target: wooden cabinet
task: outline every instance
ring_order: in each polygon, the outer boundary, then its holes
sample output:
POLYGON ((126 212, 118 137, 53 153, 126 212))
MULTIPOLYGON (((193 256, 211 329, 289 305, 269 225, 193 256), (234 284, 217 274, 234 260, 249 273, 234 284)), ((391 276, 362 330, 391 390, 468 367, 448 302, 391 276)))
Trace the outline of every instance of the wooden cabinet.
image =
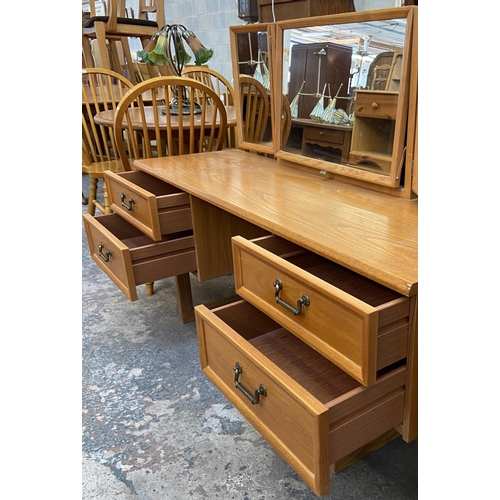
POLYGON ((390 173, 393 161, 393 148, 395 129, 398 92, 373 91, 356 90, 352 141, 349 156, 349 162, 359 167, 373 168, 390 173))
POLYGON ((258 0, 259 22, 270 22, 307 17, 317 16, 347 12, 355 12, 353 0, 258 0), (273 2, 274 4, 274 17, 273 14, 273 2))
MULTIPOLYGON (((297 118, 309 118, 312 111, 318 102, 319 98, 317 93, 322 93, 325 83, 330 85, 330 92, 333 98, 342 83, 343 84, 338 97, 346 97, 347 93, 350 74, 352 51, 349 47, 331 43, 314 43, 294 45, 291 51, 290 76, 288 98, 291 103, 296 95, 301 92, 298 102, 297 118)), ((349 111, 349 101, 342 99, 338 99, 336 107, 349 111)), ((328 104, 325 99, 325 106, 328 104)))

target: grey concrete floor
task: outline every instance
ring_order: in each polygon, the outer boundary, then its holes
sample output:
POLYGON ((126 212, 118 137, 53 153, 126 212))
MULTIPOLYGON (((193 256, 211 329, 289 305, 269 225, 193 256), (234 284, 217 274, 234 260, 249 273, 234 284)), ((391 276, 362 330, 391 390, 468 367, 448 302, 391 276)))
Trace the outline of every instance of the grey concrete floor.
MULTIPOLYGON (((181 325, 178 315, 174 279, 156 281, 154 295, 146 296, 144 286, 138 286, 139 300, 131 303, 90 258, 85 232, 82 224, 82 500, 176 500, 229 499, 256 500, 291 499, 310 500, 318 498, 301 479, 223 396, 201 372, 194 323, 181 325)), ((418 498, 418 441, 408 444, 398 438, 338 474, 331 474, 331 492, 325 499, 369 499, 398 500, 418 498)), ((195 305, 234 295, 233 277, 226 277, 201 284, 192 276, 193 298, 195 305)), ((82 176, 82 190, 88 194, 88 177, 82 176)))

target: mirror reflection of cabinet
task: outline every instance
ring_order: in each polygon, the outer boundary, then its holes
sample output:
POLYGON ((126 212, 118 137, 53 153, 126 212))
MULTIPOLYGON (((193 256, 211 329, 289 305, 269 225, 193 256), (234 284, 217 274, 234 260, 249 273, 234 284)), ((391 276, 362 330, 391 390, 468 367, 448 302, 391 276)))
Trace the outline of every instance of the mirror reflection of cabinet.
MULTIPOLYGON (((291 103, 300 91, 300 97, 297 101, 298 110, 296 118, 309 118, 312 111, 319 99, 318 94, 322 93, 325 82, 329 87, 329 93, 336 94, 338 88, 342 85, 339 95, 344 98, 347 94, 347 84, 350 74, 352 51, 350 47, 326 42, 328 43, 296 44, 291 48, 290 76, 288 98, 291 103)), ((343 100, 338 100, 339 106, 346 110, 347 102, 343 100)))
POLYGON ((349 155, 349 163, 362 168, 378 168, 390 174, 391 170, 396 120, 398 93, 394 92, 363 90, 356 90, 355 98, 354 122, 351 145, 349 155))
MULTIPOLYGON (((316 122, 324 129, 315 141, 310 140, 311 131, 307 131, 306 141, 298 140, 293 131, 287 144, 281 144, 276 156, 279 161, 319 171, 326 177, 337 178, 399 196, 411 197, 411 189, 406 188, 412 171, 406 167, 406 138, 409 116, 409 101, 415 97, 410 90, 410 74, 413 37, 413 21, 419 8, 411 6, 340 14, 314 18, 280 21, 276 23, 276 57, 277 79, 283 83, 283 87, 295 90, 297 77, 294 73, 293 56, 287 66, 287 54, 300 49, 290 48, 290 42, 308 44, 314 42, 341 46, 351 57, 347 72, 337 65, 344 90, 333 109, 346 111, 349 120, 338 125, 322 123, 323 117, 316 122), (337 143, 327 144, 326 137, 332 135, 339 126, 348 127, 350 134, 344 134, 342 141, 335 135, 337 143), (322 148, 326 145, 335 152, 326 154, 322 148), (310 147, 309 142, 314 142, 321 147, 310 147)), ((332 77, 326 77, 324 83, 329 83, 332 97, 338 89, 338 82, 333 81, 332 77)), ((324 102, 325 108, 330 101, 326 98, 324 102)))

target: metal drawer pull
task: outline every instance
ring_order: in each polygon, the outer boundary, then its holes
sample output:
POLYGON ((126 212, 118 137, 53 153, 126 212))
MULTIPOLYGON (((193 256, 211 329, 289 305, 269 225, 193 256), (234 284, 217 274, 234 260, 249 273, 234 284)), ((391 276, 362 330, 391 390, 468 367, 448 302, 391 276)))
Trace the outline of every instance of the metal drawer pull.
POLYGON ((279 294, 283 287, 282 281, 277 277, 273 285, 275 288, 275 299, 277 303, 295 315, 301 314, 302 310, 302 306, 310 306, 310 299, 306 294, 302 294, 302 296, 297 302, 297 308, 295 308, 289 304, 279 297, 279 294))
POLYGON ((125 200, 126 196, 125 192, 122 192, 120 196, 121 200, 121 205, 127 209, 127 210, 131 211, 133 207, 132 206, 135 202, 134 198, 130 198, 129 203, 130 204, 125 203, 125 200))
POLYGON ((111 250, 108 250, 104 255, 102 252, 104 245, 101 241, 98 246, 99 251, 99 255, 105 262, 109 262, 109 259, 112 254, 111 250))
POLYGON ((242 373, 242 369, 240 364, 237 361, 233 369, 234 371, 234 381, 236 388, 240 390, 251 402, 253 404, 258 404, 259 402, 260 394, 264 397, 267 396, 267 391, 263 384, 260 384, 258 389, 255 390, 254 395, 242 385, 240 383, 238 380, 239 377, 242 373))

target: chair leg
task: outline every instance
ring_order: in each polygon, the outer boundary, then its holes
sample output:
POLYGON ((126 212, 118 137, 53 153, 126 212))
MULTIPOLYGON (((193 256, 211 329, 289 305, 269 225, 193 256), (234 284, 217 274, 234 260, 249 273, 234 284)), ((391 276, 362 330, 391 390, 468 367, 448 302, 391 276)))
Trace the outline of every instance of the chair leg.
POLYGON ((95 204, 97 189, 97 185, 98 179, 96 178, 92 178, 91 176, 90 180, 90 184, 88 202, 88 213, 93 216, 95 215, 95 204))
POLYGON ((104 212, 105 214, 109 214, 113 212, 112 211, 110 207, 109 197, 107 192, 106 185, 106 184, 103 178, 103 193, 104 205, 103 203, 104 212))

